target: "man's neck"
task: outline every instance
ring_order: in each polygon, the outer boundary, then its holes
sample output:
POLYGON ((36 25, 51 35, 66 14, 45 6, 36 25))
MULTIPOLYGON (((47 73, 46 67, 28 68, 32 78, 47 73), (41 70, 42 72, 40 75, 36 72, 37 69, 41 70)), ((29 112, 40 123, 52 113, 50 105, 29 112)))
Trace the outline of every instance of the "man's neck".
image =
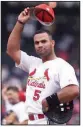
POLYGON ((53 60, 57 58, 55 54, 52 54, 52 55, 45 57, 42 58, 43 63, 47 61, 53 60))

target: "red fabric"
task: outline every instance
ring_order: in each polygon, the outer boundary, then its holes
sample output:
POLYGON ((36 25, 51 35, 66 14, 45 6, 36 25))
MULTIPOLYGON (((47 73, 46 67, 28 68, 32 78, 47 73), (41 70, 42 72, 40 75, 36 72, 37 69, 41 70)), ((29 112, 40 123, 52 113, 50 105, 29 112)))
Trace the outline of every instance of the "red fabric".
POLYGON ((20 101, 24 101, 25 103, 26 96, 25 98, 25 93, 22 91, 19 92, 19 97, 20 101))
MULTIPOLYGON (((30 114, 29 116, 29 120, 35 120, 35 118, 33 114, 30 114)), ((44 114, 36 114, 38 115, 38 119, 41 119, 45 117, 44 114)))
POLYGON ((48 70, 47 68, 44 73, 44 74, 48 81, 49 81, 50 77, 49 79, 48 70))
POLYGON ((48 12, 54 19, 55 16, 54 11, 49 5, 43 4, 41 4, 37 6, 36 5, 35 10, 38 9, 44 10, 48 12))

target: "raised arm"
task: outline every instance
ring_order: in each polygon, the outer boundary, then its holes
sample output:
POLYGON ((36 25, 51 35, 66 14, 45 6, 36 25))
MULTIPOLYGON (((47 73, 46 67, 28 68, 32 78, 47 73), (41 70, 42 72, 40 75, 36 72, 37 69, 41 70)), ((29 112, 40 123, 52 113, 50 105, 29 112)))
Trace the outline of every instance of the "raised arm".
POLYGON ((20 48, 20 44, 21 34, 23 30, 24 25, 28 20, 30 17, 30 13, 29 8, 25 8, 24 11, 22 11, 18 17, 18 21, 17 21, 15 26, 14 27, 14 28, 11 33, 8 40, 7 47, 7 51, 6 51, 9 56, 18 64, 20 63, 21 53, 20 48))

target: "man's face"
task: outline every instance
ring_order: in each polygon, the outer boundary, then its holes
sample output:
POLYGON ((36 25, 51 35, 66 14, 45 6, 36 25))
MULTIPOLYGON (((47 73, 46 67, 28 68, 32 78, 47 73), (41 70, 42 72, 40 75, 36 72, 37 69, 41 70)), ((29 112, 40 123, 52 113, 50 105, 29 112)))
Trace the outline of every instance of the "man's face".
POLYGON ((54 48, 54 41, 50 39, 49 35, 45 32, 45 33, 36 34, 34 37, 34 44, 36 52, 40 57, 44 57, 49 56, 52 52, 54 48))
POLYGON ((8 90, 7 92, 7 96, 8 100, 11 104, 13 104, 17 103, 18 99, 18 95, 19 97, 18 92, 12 90, 8 90))

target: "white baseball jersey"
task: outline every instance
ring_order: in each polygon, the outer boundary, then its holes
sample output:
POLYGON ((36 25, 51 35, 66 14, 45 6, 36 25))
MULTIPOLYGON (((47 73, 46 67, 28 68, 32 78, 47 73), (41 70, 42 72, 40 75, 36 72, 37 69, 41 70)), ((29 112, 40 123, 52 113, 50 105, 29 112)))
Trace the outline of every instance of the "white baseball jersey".
POLYGON ((8 102, 10 101, 6 100, 5 101, 5 108, 6 112, 7 112, 11 110, 13 106, 14 105, 8 102))
POLYGON ((52 94, 57 92, 61 89, 70 84, 73 84, 78 85, 78 82, 75 75, 75 72, 72 66, 68 63, 62 59, 58 57, 57 58, 53 60, 47 61, 43 63, 41 59, 36 57, 27 55, 25 52, 21 51, 21 58, 20 63, 18 66, 16 63, 16 67, 18 67, 29 73, 28 80, 27 79, 26 94, 26 110, 28 114, 31 113, 35 113, 40 114, 44 113, 42 111, 42 103, 41 105, 42 99, 43 99, 52 94))
POLYGON ((7 99, 5 102, 6 112, 10 111, 11 110, 15 112, 13 113, 15 113, 17 117, 19 122, 23 122, 23 121, 28 119, 27 112, 26 114, 26 109, 25 102, 21 102, 23 101, 16 103, 18 104, 14 104, 14 105, 9 103, 9 101, 7 99))
POLYGON ((25 107, 25 102, 20 102, 14 105, 13 106, 11 109, 16 115, 18 119, 18 120, 20 123, 24 121, 24 120, 28 120, 28 118, 25 107))

